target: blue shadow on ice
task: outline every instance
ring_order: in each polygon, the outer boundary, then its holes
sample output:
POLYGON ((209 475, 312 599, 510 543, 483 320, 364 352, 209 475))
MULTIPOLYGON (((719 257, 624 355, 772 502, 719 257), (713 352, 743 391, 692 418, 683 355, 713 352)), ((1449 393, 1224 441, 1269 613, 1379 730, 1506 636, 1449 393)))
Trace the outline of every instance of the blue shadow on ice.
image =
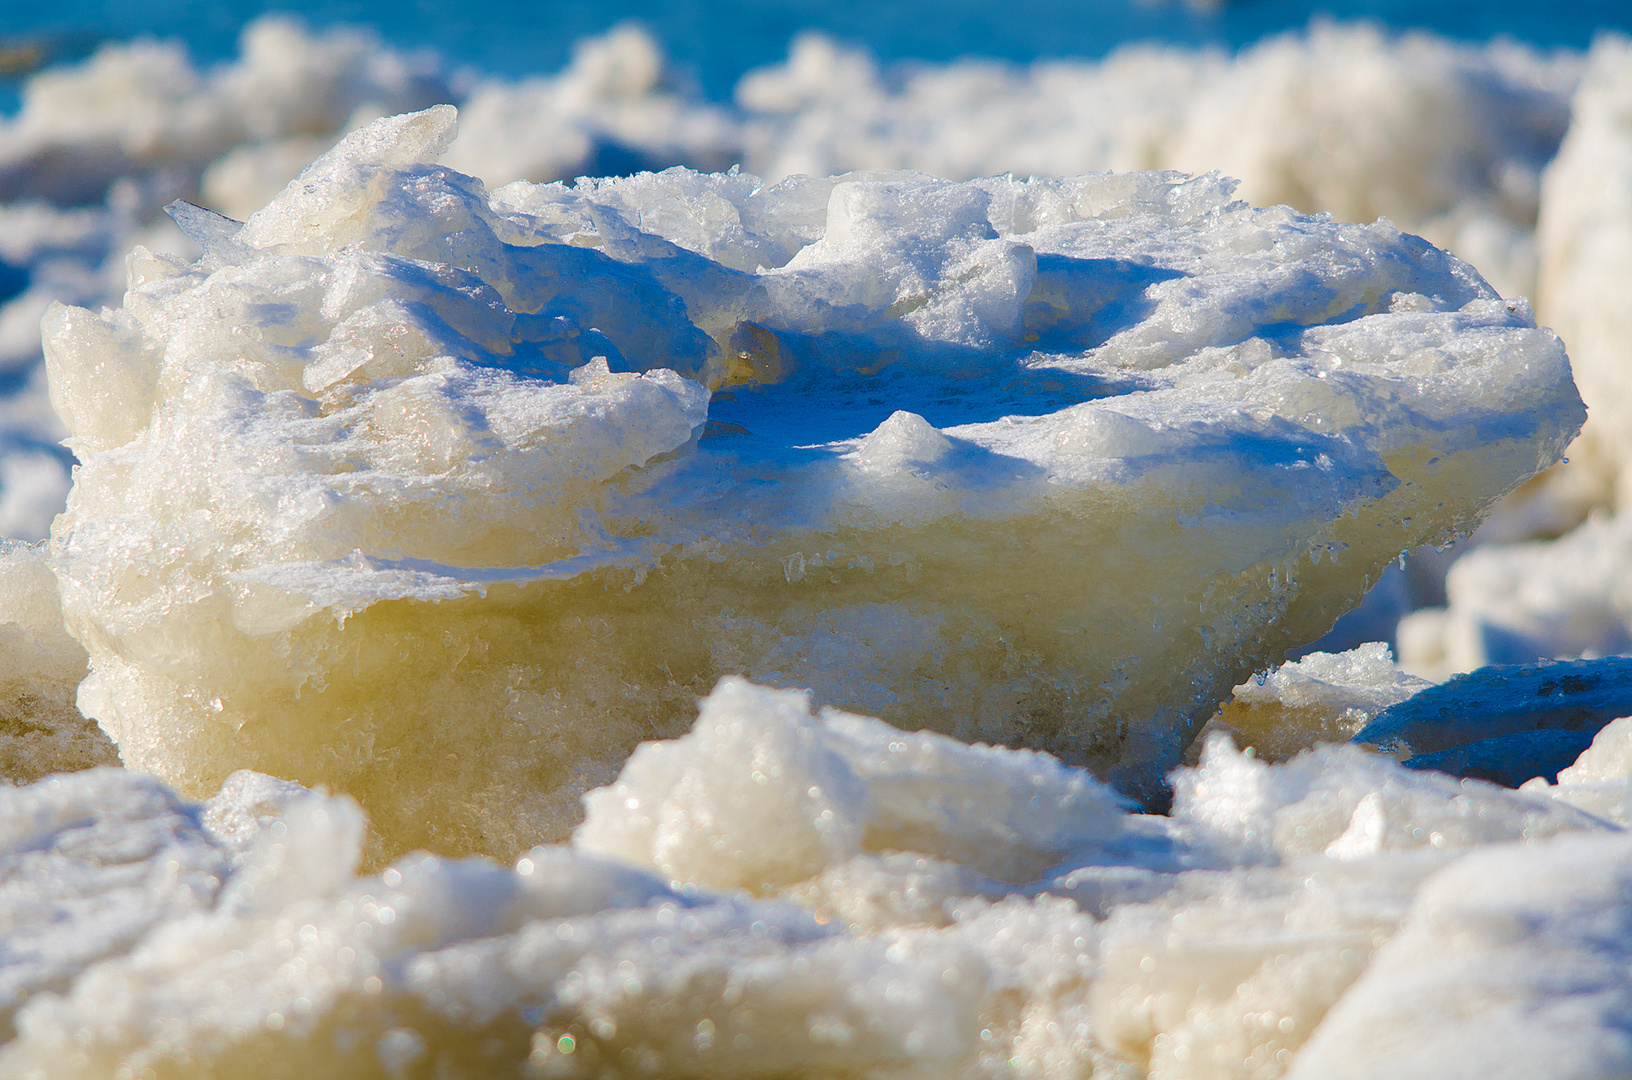
POLYGON ((1352 740, 1393 754, 1410 753, 1403 763, 1411 769, 1430 769, 1515 787, 1537 776, 1554 783, 1560 770, 1572 764, 1607 723, 1632 714, 1632 657, 1617 656, 1591 660, 1561 660, 1486 667, 1454 677, 1383 711, 1352 740))

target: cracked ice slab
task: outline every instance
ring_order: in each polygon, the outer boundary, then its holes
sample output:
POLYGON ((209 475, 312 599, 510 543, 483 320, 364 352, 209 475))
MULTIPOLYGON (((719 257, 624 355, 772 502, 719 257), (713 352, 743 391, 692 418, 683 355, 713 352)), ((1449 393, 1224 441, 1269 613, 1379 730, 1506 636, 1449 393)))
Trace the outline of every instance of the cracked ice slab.
POLYGON ((610 779, 638 741, 684 731, 695 700, 724 672, 813 689, 820 700, 965 738, 1050 750, 1142 798, 1161 798, 1163 774, 1230 687, 1326 630, 1398 552, 1470 529, 1491 501, 1557 459, 1583 418, 1561 344, 1464 264, 1384 223, 1354 226, 1231 202, 1231 181, 1157 173, 951 183, 912 173, 861 173, 763 186, 754 176, 685 171, 495 190, 435 163, 454 134, 455 111, 441 106, 358 130, 243 224, 182 212, 206 253, 192 266, 137 250, 122 310, 52 309, 44 325, 53 396, 83 467, 53 542, 68 624, 92 656, 79 703, 114 735, 125 761, 200 795, 243 767, 355 794, 370 811, 383 847, 512 853, 572 827, 579 793, 610 779))

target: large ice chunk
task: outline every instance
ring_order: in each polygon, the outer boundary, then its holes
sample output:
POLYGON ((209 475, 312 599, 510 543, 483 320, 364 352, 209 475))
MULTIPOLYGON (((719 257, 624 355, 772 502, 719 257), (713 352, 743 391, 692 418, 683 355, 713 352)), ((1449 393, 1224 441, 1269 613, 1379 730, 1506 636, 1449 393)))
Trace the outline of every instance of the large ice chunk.
POLYGON ((1569 731, 1584 737, 1566 765, 1591 744, 1593 734, 1613 720, 1632 712, 1632 657, 1608 657, 1595 660, 1545 661, 1529 665, 1492 665, 1432 686, 1383 711, 1355 735, 1355 741, 1395 752, 1430 754, 1456 749, 1478 740, 1546 731, 1569 731))
POLYGON ((747 175, 661 174, 496 191, 433 163, 453 135, 454 110, 444 106, 364 127, 242 225, 200 213, 179 215, 206 252, 193 266, 137 252, 123 310, 52 309, 45 326, 53 393, 84 465, 55 536, 68 623, 93 657, 79 703, 114 735, 125 760, 202 795, 240 766, 356 794, 388 845, 513 852, 571 827, 578 793, 607 780, 639 739, 681 731, 695 697, 726 671, 813 689, 820 700, 968 738, 1050 749, 1142 797, 1156 797, 1198 723, 1246 675, 1323 632, 1399 551, 1471 528, 1488 502, 1554 460, 1582 419, 1561 345, 1465 266, 1385 224, 1359 227, 1231 202, 1228 181, 1156 173, 955 184, 912 173, 793 179, 769 189, 747 175))

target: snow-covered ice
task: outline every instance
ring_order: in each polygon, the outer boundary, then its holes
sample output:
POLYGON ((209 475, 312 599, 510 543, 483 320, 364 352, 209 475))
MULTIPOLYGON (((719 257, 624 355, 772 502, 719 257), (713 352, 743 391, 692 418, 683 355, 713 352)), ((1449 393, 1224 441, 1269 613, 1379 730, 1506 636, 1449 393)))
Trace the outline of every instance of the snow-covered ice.
POLYGON ((0 1071, 11 1077, 196 1076, 491 1076, 720 1075, 1222 1077, 1330 1074, 1377 1076, 1417 1058, 1488 1060, 1489 1023, 1555 1041, 1573 1062, 1615 1060, 1624 977, 1601 945, 1614 937, 1625 834, 1559 799, 1411 770, 1352 747, 1328 747, 1274 766, 1240 754, 1219 736, 1195 770, 1180 770, 1172 816, 1127 814, 1108 787, 1039 753, 977 747, 829 710, 814 714, 805 695, 728 681, 713 692, 689 736, 641 749, 612 787, 590 794, 587 819, 569 844, 531 849, 510 865, 416 854, 360 875, 363 822, 354 803, 241 774, 208 805, 186 806, 135 772, 96 769, 0 792, 0 860, 22 869, 0 893, 9 985, 40 990, 9 1002, 14 1037, 0 1049, 0 1071), (1454 950, 1456 967, 1425 966, 1425 949, 1454 950), (1501 1012, 1522 991, 1531 1015, 1501 1012))
POLYGON ((1464 265, 1386 225, 1350 226, 1232 202, 1227 181, 1155 173, 955 184, 905 172, 783 181, 679 170, 615 180, 498 189, 434 163, 455 131, 452 107, 370 123, 317 162, 243 225, 192 207, 175 214, 205 253, 192 265, 137 249, 123 309, 52 308, 43 321, 52 395, 82 465, 53 541, 68 627, 92 654, 79 705, 115 737, 124 760, 200 796, 243 766, 360 797, 385 843, 511 853, 571 825, 580 792, 609 777, 639 738, 684 730, 694 697, 729 672, 812 688, 827 702, 974 739, 1052 750, 1150 801, 1206 716, 1237 682, 1325 630, 1401 551, 1469 531, 1492 500, 1554 462, 1582 419, 1562 347, 1464 265))

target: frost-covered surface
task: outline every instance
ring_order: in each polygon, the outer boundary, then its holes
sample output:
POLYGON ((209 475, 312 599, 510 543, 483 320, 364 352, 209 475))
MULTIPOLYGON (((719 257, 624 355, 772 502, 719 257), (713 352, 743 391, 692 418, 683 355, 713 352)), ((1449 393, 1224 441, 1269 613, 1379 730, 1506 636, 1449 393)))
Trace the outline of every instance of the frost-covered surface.
POLYGON ((52 300, 81 304, 116 303, 124 285, 124 260, 134 242, 167 251, 189 247, 158 215, 159 207, 177 197, 226 201, 270 194, 346 129, 384 114, 422 107, 457 95, 433 57, 409 57, 381 47, 375 35, 352 29, 313 35, 292 20, 271 16, 246 28, 237 63, 201 72, 177 44, 147 40, 105 47, 82 64, 42 72, 25 83, 20 111, 0 123, 0 372, 17 381, 0 401, 0 536, 43 539, 68 490, 68 460, 55 445, 65 433, 45 399, 37 329, 40 316, 52 300), (245 156, 271 161, 272 178, 243 164, 245 156))
POLYGON ((15 1036, 0 1049, 0 1072, 20 1078, 169 1077, 606 1076, 1181 1077, 1387 1076, 1432 1054, 1438 1077, 1492 1075, 1456 1063, 1489 1060, 1489 1025, 1500 1019, 1502 1046, 1556 1045, 1576 1072, 1537 1067, 1528 1076, 1603 1075, 1616 1062, 1624 973, 1624 833, 1554 798, 1411 771, 1352 747, 1329 747, 1273 767, 1214 740, 1198 769, 1180 771, 1172 817, 1128 815, 1094 778, 1036 753, 970 747, 936 734, 909 736, 866 716, 812 712, 804 696, 731 681, 710 696, 690 736, 642 748, 613 786, 590 795, 588 818, 570 844, 529 850, 511 866, 417 854, 360 877, 363 822, 353 803, 241 775, 207 807, 188 807, 136 774, 105 769, 0 792, 0 861, 19 868, 0 895, 9 948, 7 974, 15 1036), (219 822, 255 820, 251 831, 224 833, 219 822), (1454 967, 1427 961, 1451 948, 1454 967))
POLYGON ((1147 799, 1228 688, 1325 629, 1400 551, 1467 531, 1491 500, 1555 460, 1581 420, 1562 347, 1464 265, 1386 226, 1346 226, 1231 202, 1227 182, 1160 173, 954 184, 908 173, 791 180, 771 188, 746 175, 670 172, 567 186, 508 185, 489 197, 478 181, 433 164, 453 133, 454 110, 444 107, 364 127, 242 225, 190 207, 176 214, 206 253, 195 265, 137 251, 123 310, 53 309, 44 320, 52 395, 83 465, 54 541, 69 627, 93 654, 79 704, 114 736, 124 760, 201 795, 241 766, 357 794, 388 842, 507 852, 568 826, 583 788, 607 779, 639 738, 687 724, 692 697, 729 672, 814 688, 824 701, 976 739, 1051 749, 1147 799))

